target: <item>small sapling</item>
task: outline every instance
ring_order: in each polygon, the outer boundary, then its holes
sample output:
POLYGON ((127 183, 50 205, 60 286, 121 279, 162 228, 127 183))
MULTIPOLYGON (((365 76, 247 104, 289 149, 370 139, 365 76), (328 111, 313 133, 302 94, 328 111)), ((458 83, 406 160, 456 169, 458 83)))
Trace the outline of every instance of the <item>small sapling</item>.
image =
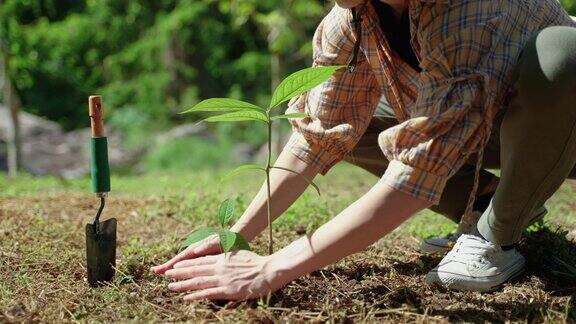
POLYGON ((229 198, 222 202, 219 209, 218 216, 220 225, 220 229, 208 227, 200 229, 190 234, 182 244, 182 247, 186 247, 192 244, 202 240, 212 235, 217 234, 219 237, 221 249, 225 254, 234 248, 241 250, 251 250, 248 243, 241 234, 230 231, 227 227, 228 227, 234 213, 234 200, 229 198))
MULTIPOLYGON (((330 78, 335 72, 344 66, 326 66, 308 68, 295 72, 282 81, 273 93, 269 106, 265 109, 251 103, 229 98, 213 98, 202 101, 190 109, 182 113, 211 112, 220 114, 203 119, 208 122, 229 122, 254 121, 265 124, 268 130, 267 143, 267 160, 265 168, 255 164, 247 164, 239 166, 225 175, 223 181, 242 172, 252 170, 264 172, 266 176, 267 194, 267 214, 269 243, 268 248, 269 255, 273 253, 273 241, 271 211, 270 173, 273 168, 297 174, 301 176, 321 194, 316 184, 296 171, 285 168, 273 166, 271 162, 272 130, 272 124, 275 120, 303 118, 311 117, 304 113, 291 113, 279 115, 272 115, 273 110, 285 102, 319 85, 330 78)), ((220 230, 219 234, 223 251, 227 252, 234 247, 241 248, 234 242, 238 240, 242 241, 242 246, 249 246, 239 233, 234 233, 228 230, 220 230)), ((184 243, 186 246, 218 232, 213 229, 202 229, 191 234, 184 243)), ((227 200, 221 205, 219 217, 222 221, 222 206, 228 205, 227 200)))

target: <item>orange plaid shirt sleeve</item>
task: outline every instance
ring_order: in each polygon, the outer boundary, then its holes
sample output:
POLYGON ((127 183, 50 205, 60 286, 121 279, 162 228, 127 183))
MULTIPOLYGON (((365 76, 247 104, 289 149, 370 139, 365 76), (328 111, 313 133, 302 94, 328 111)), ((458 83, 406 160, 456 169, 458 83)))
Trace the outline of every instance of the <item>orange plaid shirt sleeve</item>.
MULTIPOLYGON (((345 155, 351 151, 365 131, 370 121, 381 95, 380 88, 365 58, 359 55, 357 66, 351 74, 345 69, 340 69, 328 80, 321 85, 302 95, 291 100, 288 106, 287 113, 296 112, 305 112, 312 117, 291 121, 294 131, 286 146, 289 150, 305 162, 319 167, 321 174, 325 174, 333 165, 342 160, 345 155)), ((313 66, 346 65, 349 58, 352 54, 355 38, 352 32, 347 19, 343 19, 347 14, 346 10, 335 7, 332 11, 326 16, 317 29, 313 38, 314 58, 313 66)))
MULTIPOLYGON (((378 142, 390 164, 381 181, 401 191, 434 204, 438 203, 447 180, 469 159, 470 155, 482 149, 490 133, 494 114, 505 102, 513 85, 512 74, 524 45, 535 32, 550 25, 575 25, 556 0, 502 1, 463 0, 459 1, 441 0, 409 0, 413 48, 420 60, 421 73, 410 70, 388 46, 378 26, 374 10, 369 2, 363 14, 363 31, 361 49, 364 55, 354 73, 341 71, 323 85, 293 100, 288 111, 305 111, 313 117, 291 121, 295 131, 287 146, 295 154, 308 163, 318 165, 324 174, 353 148, 367 127, 381 92, 385 95, 395 111, 399 124, 381 133, 378 142)), ((350 57, 355 38, 352 31, 349 11, 335 7, 321 23, 314 38, 314 64, 319 65, 345 64, 350 57)))

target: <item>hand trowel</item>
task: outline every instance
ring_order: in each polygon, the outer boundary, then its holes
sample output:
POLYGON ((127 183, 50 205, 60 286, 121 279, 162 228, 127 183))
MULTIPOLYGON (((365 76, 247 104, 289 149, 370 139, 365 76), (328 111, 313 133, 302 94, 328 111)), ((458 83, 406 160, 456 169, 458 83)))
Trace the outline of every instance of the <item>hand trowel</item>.
POLYGON ((92 136, 90 141, 91 151, 91 168, 92 190, 100 200, 100 204, 93 223, 86 224, 86 250, 88 282, 90 286, 95 287, 101 286, 113 280, 115 272, 117 228, 117 221, 114 217, 101 222, 100 217, 105 206, 107 196, 110 191, 110 175, 108 157, 107 139, 104 128, 104 110, 101 96, 89 96, 89 114, 91 122, 91 132, 92 136))

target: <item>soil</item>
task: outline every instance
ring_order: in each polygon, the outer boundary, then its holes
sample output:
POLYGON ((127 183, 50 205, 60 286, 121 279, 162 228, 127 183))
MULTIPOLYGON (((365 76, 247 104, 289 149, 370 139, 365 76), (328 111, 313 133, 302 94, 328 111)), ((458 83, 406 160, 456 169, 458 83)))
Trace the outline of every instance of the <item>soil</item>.
MULTIPOLYGON (((119 219, 118 270, 114 283, 104 288, 90 289, 85 280, 84 227, 96 213, 97 200, 91 195, 64 194, 40 198, 0 198, 0 322, 135 321, 221 321, 230 322, 243 321, 263 323, 278 322, 421 322, 573 322, 575 318, 576 271, 569 266, 576 264, 576 244, 566 239, 566 231, 549 227, 542 227, 529 233, 518 247, 527 258, 527 269, 523 275, 491 294, 454 292, 425 284, 424 276, 441 258, 419 254, 417 238, 392 234, 361 253, 349 257, 334 265, 293 282, 266 300, 230 303, 218 302, 202 302, 187 304, 181 301, 181 296, 167 291, 167 281, 148 273, 149 266, 165 260, 177 251, 178 241, 192 226, 180 217, 173 217, 173 202, 158 198, 113 198, 107 205, 104 218, 113 216, 119 219)), ((279 246, 300 235, 302 228, 277 232, 279 246)), ((266 245, 262 238, 255 245, 258 252, 265 252, 266 245)))

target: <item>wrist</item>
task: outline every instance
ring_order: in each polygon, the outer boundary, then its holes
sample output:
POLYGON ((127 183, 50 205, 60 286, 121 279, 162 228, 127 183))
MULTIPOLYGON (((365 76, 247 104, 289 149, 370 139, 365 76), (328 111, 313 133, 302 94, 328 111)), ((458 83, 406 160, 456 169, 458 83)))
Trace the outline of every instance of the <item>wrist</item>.
POLYGON ((316 269, 310 268, 310 259, 312 256, 311 250, 309 244, 309 237, 304 236, 289 245, 269 256, 270 269, 273 271, 275 278, 284 285, 291 281, 309 273, 316 269))
POLYGON ((253 231, 250 226, 249 222, 242 221, 242 219, 239 219, 230 229, 231 231, 237 233, 241 234, 244 239, 249 242, 253 240, 257 235, 257 233, 253 233, 253 231))
POLYGON ((269 282, 273 290, 279 289, 291 281, 299 277, 295 274, 293 265, 285 258, 277 252, 273 254, 266 257, 268 258, 266 267, 268 272, 270 276, 270 280, 269 282))

